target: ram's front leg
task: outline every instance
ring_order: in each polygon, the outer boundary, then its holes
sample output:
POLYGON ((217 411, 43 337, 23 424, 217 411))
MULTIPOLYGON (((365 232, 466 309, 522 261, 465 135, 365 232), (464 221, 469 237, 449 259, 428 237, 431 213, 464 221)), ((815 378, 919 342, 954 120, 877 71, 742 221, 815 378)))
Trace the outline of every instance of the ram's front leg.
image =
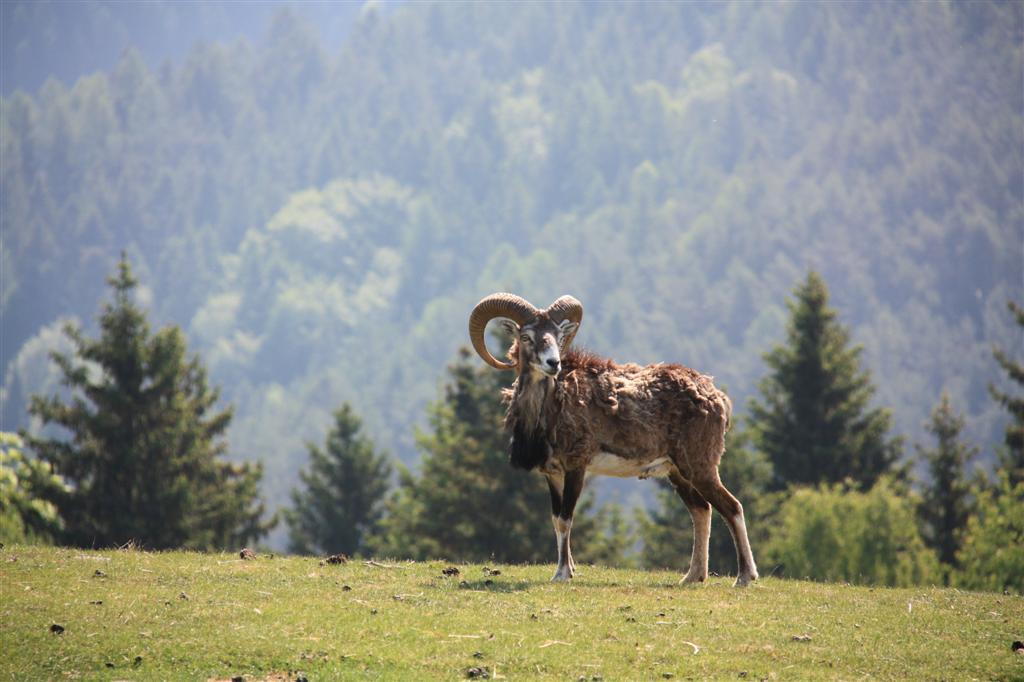
POLYGON ((552 581, 569 581, 575 573, 575 566, 571 552, 570 539, 574 510, 584 484, 584 470, 570 471, 558 478, 549 477, 548 481, 552 499, 552 517, 558 550, 558 564, 552 581))

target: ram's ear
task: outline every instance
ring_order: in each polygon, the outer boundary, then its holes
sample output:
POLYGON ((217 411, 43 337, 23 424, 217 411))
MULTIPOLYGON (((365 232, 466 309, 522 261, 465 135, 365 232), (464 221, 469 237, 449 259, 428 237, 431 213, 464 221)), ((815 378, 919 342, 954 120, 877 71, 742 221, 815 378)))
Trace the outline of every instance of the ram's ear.
POLYGON ((575 334, 579 327, 579 323, 567 319, 562 321, 559 325, 560 337, 560 342, 564 342, 568 338, 575 334))
POLYGON ((499 321, 500 328, 514 339, 518 337, 520 326, 512 320, 507 319, 503 319, 499 321))

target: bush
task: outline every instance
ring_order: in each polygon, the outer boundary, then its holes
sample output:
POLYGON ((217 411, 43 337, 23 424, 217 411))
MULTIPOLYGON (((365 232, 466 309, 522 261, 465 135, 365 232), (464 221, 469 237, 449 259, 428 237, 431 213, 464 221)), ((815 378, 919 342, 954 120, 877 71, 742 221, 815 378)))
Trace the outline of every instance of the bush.
POLYGON ((22 439, 15 434, 0 431, 0 543, 51 544, 62 528, 56 506, 40 498, 48 488, 64 488, 61 479, 51 473, 46 465, 25 455, 22 451, 22 439))
POLYGON ((955 583, 966 588, 984 590, 1012 590, 1024 595, 1024 480, 1012 487, 1009 472, 1000 470, 995 488, 980 490, 975 514, 968 521, 962 547, 957 555, 961 569, 955 576, 955 583))
POLYGON ((924 544, 915 522, 915 506, 907 494, 888 479, 882 478, 868 492, 860 492, 838 484, 807 488, 790 488, 789 497, 780 505, 772 535, 766 548, 767 564, 780 564, 785 575, 795 578, 902 586, 936 582, 940 577, 937 558, 924 544))

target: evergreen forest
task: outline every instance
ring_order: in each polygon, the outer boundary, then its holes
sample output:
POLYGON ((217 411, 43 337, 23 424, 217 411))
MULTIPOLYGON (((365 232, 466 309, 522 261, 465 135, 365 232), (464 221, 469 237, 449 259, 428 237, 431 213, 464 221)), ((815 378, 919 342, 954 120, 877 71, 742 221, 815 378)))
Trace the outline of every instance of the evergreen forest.
MULTIPOLYGON (((870 510, 875 479, 888 491, 935 478, 937 454, 920 455, 939 435, 960 453, 948 461, 989 472, 1007 457, 1004 435, 1019 404, 1024 329, 1006 305, 1024 298, 1024 5, 1014 2, 345 3, 257 3, 178 4, 162 0, 141 4, 5 2, 0 110, 0 432, 21 431, 29 445, 64 435, 33 396, 71 396, 67 362, 79 340, 100 334, 109 275, 129 261, 135 278, 121 306, 138 305, 167 336, 186 366, 185 349, 201 358, 200 397, 217 422, 206 449, 234 464, 203 462, 251 491, 258 479, 267 518, 303 497, 296 487, 315 478, 325 437, 355 440, 366 453, 388 453, 399 471, 396 495, 360 525, 385 518, 386 532, 425 527, 415 508, 438 489, 416 487, 416 475, 445 470, 452 415, 474 408, 445 401, 512 382, 461 352, 472 305, 491 291, 514 291, 541 307, 568 292, 584 303, 585 319, 575 343, 619 361, 682 363, 714 376, 751 432, 733 434, 744 486, 769 496, 793 481, 809 485, 793 503, 813 508, 843 491, 845 475, 865 485, 843 504, 870 510), (822 434, 802 434, 838 464, 800 479, 761 467, 771 448, 798 441, 781 415, 771 373, 785 367, 801 303, 819 286, 826 320, 841 324, 834 349, 859 414, 875 460, 848 471, 822 434)), ((603 480, 591 486, 598 500, 651 510, 671 493, 649 482, 603 480)), ((960 507, 943 517, 923 515, 928 545, 954 563, 959 541, 939 532, 949 517, 967 523, 960 507)), ((1009 502, 1020 481, 1006 475, 977 496, 992 509, 1009 502)), ((917 559, 891 581, 913 582, 936 567, 917 559)), ((915 524, 910 493, 895 496, 893 518, 915 524)), ((526 526, 550 532, 542 494, 526 526)), ((623 531, 620 508, 594 516, 611 533, 623 531)), ((257 537, 264 527, 248 517, 249 529, 215 537, 257 537)), ((286 524, 278 524, 269 543, 284 549, 286 524)), ((781 510, 779 523, 800 524, 799 510, 781 510)), ((327 546, 309 532, 292 546, 327 546)), ((776 538, 776 557, 792 550, 776 538)))

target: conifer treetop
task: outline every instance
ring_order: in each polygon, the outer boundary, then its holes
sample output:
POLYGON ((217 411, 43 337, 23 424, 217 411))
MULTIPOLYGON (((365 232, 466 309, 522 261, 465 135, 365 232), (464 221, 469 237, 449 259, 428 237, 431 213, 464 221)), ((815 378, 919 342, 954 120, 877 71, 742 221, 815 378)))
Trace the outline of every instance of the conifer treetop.
POLYGON ((869 486, 881 475, 892 470, 901 450, 901 440, 888 436, 891 418, 887 410, 869 407, 875 391, 869 373, 860 367, 861 346, 851 344, 849 331, 838 321, 837 312, 830 307, 827 285, 819 273, 811 270, 787 303, 790 315, 786 341, 767 352, 763 357, 770 373, 759 383, 760 396, 750 403, 752 435, 757 446, 768 455, 775 468, 775 487, 780 488, 788 484, 840 483, 849 478, 859 484, 869 486))
POLYGON ((189 357, 181 329, 171 325, 151 334, 145 312, 132 301, 131 293, 139 284, 124 253, 113 276, 107 278, 113 297, 101 307, 98 338, 87 338, 78 325, 64 327, 74 346, 73 353, 52 355, 72 396, 67 403, 58 396, 32 396, 29 411, 44 423, 65 427, 71 438, 55 438, 25 434, 28 445, 71 485, 66 489, 53 491, 49 500, 56 506, 64 523, 61 542, 82 546, 109 547, 131 542, 146 548, 225 548, 263 536, 275 521, 262 522, 264 507, 257 494, 262 470, 259 465, 230 463, 219 459, 228 450, 223 435, 231 421, 232 408, 216 409, 220 391, 208 386, 206 371, 198 356, 189 357))

